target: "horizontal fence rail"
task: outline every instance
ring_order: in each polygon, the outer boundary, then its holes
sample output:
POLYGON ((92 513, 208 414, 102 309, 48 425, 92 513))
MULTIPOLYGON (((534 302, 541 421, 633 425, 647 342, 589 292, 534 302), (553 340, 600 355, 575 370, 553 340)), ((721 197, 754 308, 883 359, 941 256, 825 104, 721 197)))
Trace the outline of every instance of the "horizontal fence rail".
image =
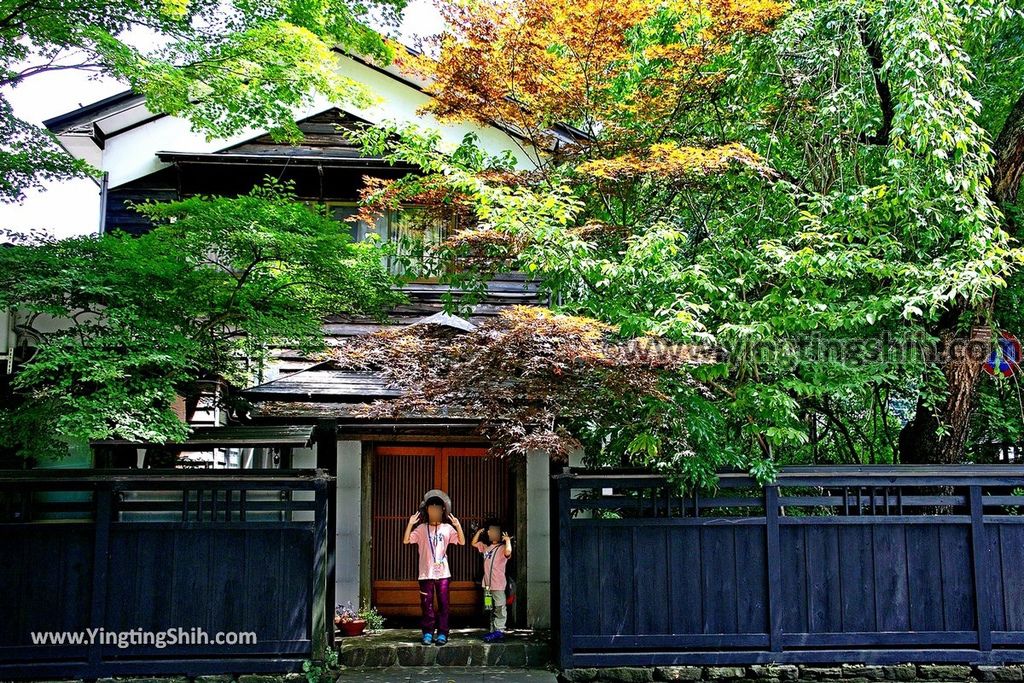
POLYGON ((746 474, 723 474, 714 496, 684 491, 662 476, 631 471, 572 470, 557 476, 560 664, 565 667, 671 664, 833 663, 914 661, 996 663, 1024 661, 1024 467, 1015 465, 984 466, 787 467, 773 484, 761 487, 746 474))
POLYGON ((319 648, 326 647, 328 627, 323 606, 326 592, 327 506, 332 478, 320 470, 165 470, 30 470, 0 472, 0 547, 5 559, 0 579, 0 677, 92 677, 120 675, 294 671, 319 648))

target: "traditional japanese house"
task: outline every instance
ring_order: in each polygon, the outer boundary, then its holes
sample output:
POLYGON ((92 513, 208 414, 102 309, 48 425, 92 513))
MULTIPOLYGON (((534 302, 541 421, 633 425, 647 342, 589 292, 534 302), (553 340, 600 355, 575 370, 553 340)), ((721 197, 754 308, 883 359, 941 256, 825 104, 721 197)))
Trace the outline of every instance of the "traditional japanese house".
MULTIPOLYGON (((254 405, 248 420, 251 424, 316 426, 318 436, 310 447, 262 446, 208 451, 218 466, 257 467, 324 467, 337 473, 337 490, 333 508, 336 604, 372 604, 395 623, 419 613, 414 554, 400 543, 404 524, 426 490, 439 487, 452 495, 454 512, 468 529, 493 515, 511 523, 517 548, 514 561, 519 596, 512 616, 514 625, 544 629, 550 625, 550 457, 534 452, 520 462, 486 457, 488 445, 475 436, 473 420, 437 418, 378 421, 358 417, 352 406, 396 396, 396 390, 371 374, 342 371, 282 349, 277 362, 241 393, 254 405)), ((420 85, 391 67, 383 68, 351 56, 339 57, 340 72, 363 84, 376 99, 371 106, 321 104, 295 116, 305 137, 298 145, 279 144, 261 129, 220 141, 192 132, 187 121, 149 111, 142 97, 127 91, 45 122, 68 150, 102 170, 100 230, 139 233, 152 226, 130 207, 133 202, 181 198, 197 194, 233 195, 246 192, 268 176, 293 182, 299 199, 325 203, 341 221, 355 212, 364 177, 394 178, 414 169, 365 156, 345 133, 354 123, 415 122, 438 129, 444 140, 455 144, 472 131, 490 154, 510 151, 523 168, 532 162, 513 132, 496 125, 441 124, 416 112, 429 98, 420 85)), ((436 324, 468 329, 510 305, 547 303, 523 276, 511 273, 490 283, 487 295, 464 319, 444 314, 442 299, 448 288, 434 281, 415 282, 405 288, 409 302, 393 311, 385 326, 436 324)), ((464 624, 480 621, 478 560, 467 546, 453 551, 453 615, 464 624)), ((383 327, 379 321, 338 316, 324 321, 324 332, 332 346, 383 327)), ((374 224, 347 223, 355 240, 374 232, 383 239, 398 239, 412 207, 403 207, 374 224)), ((449 227, 439 220, 431 239, 443 236, 449 227)), ((208 411, 201 414, 209 425, 224 421, 208 411)))
MULTIPOLYGON (((1013 465, 786 467, 767 485, 743 472, 721 472, 718 493, 688 488, 659 471, 560 469, 545 452, 533 452, 518 461, 488 458, 473 420, 443 412, 369 420, 359 406, 400 395, 375 374, 347 371, 281 348, 275 364, 240 392, 252 406, 231 425, 211 405, 182 449, 226 470, 181 472, 9 471, 0 474, 0 524, 12 566, 0 575, 0 674, 90 679, 111 675, 298 671, 306 658, 325 652, 334 633, 328 616, 336 603, 373 604, 396 625, 416 612, 414 554, 400 544, 403 525, 427 489, 444 488, 467 528, 495 514, 513 526, 518 596, 511 625, 555 629, 557 663, 596 676, 592 667, 621 667, 615 677, 653 681, 655 666, 664 679, 825 678, 1020 680, 1020 666, 1002 671, 991 666, 1024 662, 1024 497, 1024 467, 1013 465), (31 642, 27 634, 60 628, 164 626, 176 624, 259 631, 260 643, 195 650, 138 649, 129 655, 103 643, 68 648, 31 642)), ((100 230, 142 232, 151 227, 129 208, 132 201, 245 192, 268 175, 294 182, 300 200, 327 203, 340 220, 352 214, 365 176, 390 177, 415 171, 363 156, 344 131, 356 122, 415 121, 438 129, 451 144, 473 131, 490 154, 509 150, 523 168, 531 162, 515 132, 498 126, 444 125, 416 113, 430 95, 394 70, 342 55, 338 67, 377 96, 367 107, 323 103, 295 116, 306 138, 299 146, 281 146, 260 129, 225 140, 206 140, 182 120, 148 111, 142 98, 127 92, 51 120, 46 123, 72 153, 102 170, 100 230)), ((322 328, 331 346, 388 326, 439 325, 466 332, 513 303, 545 304, 530 280, 513 273, 494 280, 470 312, 456 318, 441 306, 447 289, 434 280, 409 284, 407 301, 384 322, 350 317, 327 318, 322 328)), ((479 620, 473 555, 462 547, 454 554, 454 627, 479 620)), ((402 234, 406 206, 372 225, 345 222, 357 240, 372 232, 389 241, 402 234)), ((131 456, 118 464, 147 464, 146 444, 104 444, 131 456)), ((408 664, 421 665, 426 647, 407 647, 408 664)), ((482 643, 464 648, 467 659, 487 651, 482 643)), ((440 238, 448 227, 440 220, 431 236, 440 238)))

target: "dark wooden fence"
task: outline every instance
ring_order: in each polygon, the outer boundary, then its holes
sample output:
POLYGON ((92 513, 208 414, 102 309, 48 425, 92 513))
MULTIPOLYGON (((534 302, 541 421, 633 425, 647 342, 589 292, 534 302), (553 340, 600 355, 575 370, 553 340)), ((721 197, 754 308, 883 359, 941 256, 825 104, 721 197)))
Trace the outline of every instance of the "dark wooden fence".
POLYGON ((744 475, 723 475, 718 496, 681 495, 660 476, 633 473, 571 472, 557 476, 559 660, 563 667, 669 664, 823 663, 919 661, 989 663, 1024 661, 1024 494, 1024 467, 998 466, 789 468, 773 485, 761 488, 744 475))
POLYGON ((327 644, 328 625, 326 617, 327 507, 331 478, 320 471, 155 471, 35 470, 0 472, 0 677, 49 677, 86 678, 111 675, 167 673, 180 674, 291 671, 327 644), (69 640, 59 644, 34 640, 33 634, 50 633, 69 640))

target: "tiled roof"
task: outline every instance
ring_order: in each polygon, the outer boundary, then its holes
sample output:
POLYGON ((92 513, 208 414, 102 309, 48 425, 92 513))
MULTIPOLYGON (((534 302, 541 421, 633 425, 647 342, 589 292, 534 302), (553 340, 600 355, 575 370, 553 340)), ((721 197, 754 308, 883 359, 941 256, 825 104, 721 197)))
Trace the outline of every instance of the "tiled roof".
MULTIPOLYGON (((339 370, 330 363, 307 358, 293 349, 282 349, 277 352, 277 362, 265 381, 241 392, 254 405, 252 417, 267 418, 293 416, 353 418, 355 405, 398 396, 402 393, 377 374, 366 372, 339 370)), ((433 283, 416 283, 403 288, 410 301, 392 310, 387 321, 351 316, 333 316, 324 321, 324 332, 328 345, 343 348, 346 339, 387 329, 397 329, 417 323, 449 324, 466 330, 465 322, 475 327, 496 316, 504 308, 514 305, 547 305, 547 298, 538 292, 536 284, 519 275, 505 275, 489 283, 487 294, 469 313, 454 321, 443 318, 445 296, 451 291, 458 299, 459 293, 444 285, 433 283)))

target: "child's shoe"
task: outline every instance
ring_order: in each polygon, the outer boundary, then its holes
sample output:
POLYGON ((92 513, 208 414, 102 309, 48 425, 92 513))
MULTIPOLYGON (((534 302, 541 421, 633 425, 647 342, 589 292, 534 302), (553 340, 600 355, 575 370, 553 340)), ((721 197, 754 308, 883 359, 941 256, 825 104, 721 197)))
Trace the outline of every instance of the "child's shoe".
POLYGON ((422 645, 431 645, 433 641, 433 637, 431 633, 424 633, 422 637, 422 645))
POLYGON ((504 639, 504 634, 500 631, 494 631, 483 636, 483 640, 488 643, 493 642, 504 639))
POLYGON ((447 636, 444 634, 439 634, 436 639, 436 644, 440 646, 446 645, 447 641, 447 636))

